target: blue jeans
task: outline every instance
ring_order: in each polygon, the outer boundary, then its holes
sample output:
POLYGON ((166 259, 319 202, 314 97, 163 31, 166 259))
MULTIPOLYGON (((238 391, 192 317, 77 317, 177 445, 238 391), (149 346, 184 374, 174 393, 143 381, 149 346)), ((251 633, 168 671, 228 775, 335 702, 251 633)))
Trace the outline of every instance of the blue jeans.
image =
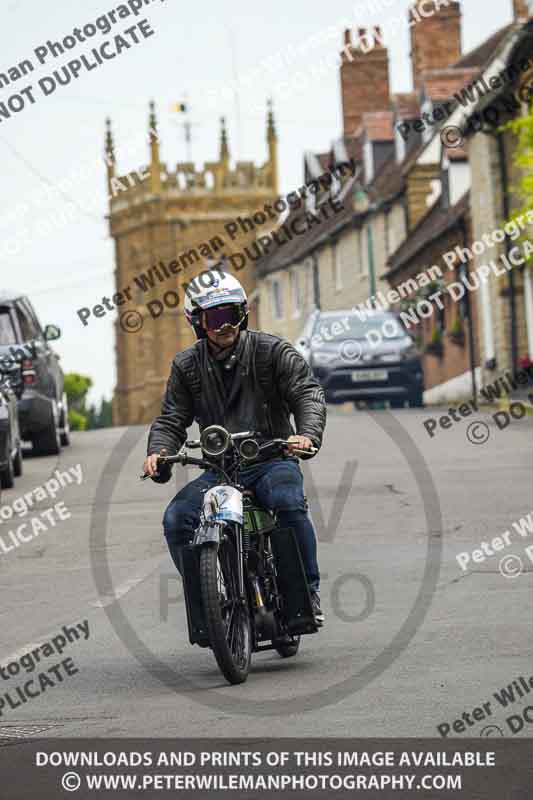
MULTIPOLYGON (((310 590, 319 591, 320 575, 317 560, 317 549, 315 531, 311 520, 307 513, 307 505, 304 497, 302 472, 297 461, 291 458, 283 459, 279 458, 249 466, 241 470, 239 476, 240 483, 247 489, 252 489, 259 504, 276 512, 278 521, 281 527, 292 527, 295 533, 301 554, 310 590)), ((220 483, 220 476, 212 470, 206 470, 203 474, 180 490, 167 507, 163 519, 164 532, 171 556, 177 568, 181 573, 181 548, 193 538, 194 532, 199 523, 201 509, 205 490, 220 483)))

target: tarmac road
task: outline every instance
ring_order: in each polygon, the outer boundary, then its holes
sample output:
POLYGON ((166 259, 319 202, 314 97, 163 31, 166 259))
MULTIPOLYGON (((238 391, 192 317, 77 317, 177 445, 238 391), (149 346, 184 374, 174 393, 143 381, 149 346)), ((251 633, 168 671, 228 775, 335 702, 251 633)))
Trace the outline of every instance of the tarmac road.
MULTIPOLYGON (((35 514, 62 500, 72 516, 7 552, 0 552, 1 696, 0 737, 39 734, 59 737, 100 736, 437 736, 437 725, 450 724, 467 712, 456 735, 493 735, 492 724, 511 737, 506 717, 528 705, 527 693, 505 710, 492 695, 515 679, 533 675, 530 647, 532 568, 524 549, 530 543, 513 532, 507 549, 471 564, 474 570, 463 573, 455 557, 497 537, 533 509, 531 419, 515 421, 501 432, 487 414, 474 417, 488 424, 489 441, 481 445, 467 441, 468 418, 430 438, 421 421, 439 413, 436 409, 372 412, 330 407, 325 444, 318 458, 306 465, 307 487, 318 530, 326 625, 318 635, 304 637, 298 657, 284 661, 274 653, 257 654, 247 684, 230 688, 220 676, 211 651, 189 646, 180 588, 159 525, 164 507, 174 490, 197 473, 177 468, 176 479, 164 487, 138 480, 146 439, 145 428, 112 429, 76 434, 58 459, 28 457, 15 489, 1 494, 4 507, 51 478, 56 470, 82 465, 84 481, 64 487, 53 501, 41 500, 35 514), (65 643, 63 653, 42 656, 42 647, 60 634, 62 626, 88 622, 89 637, 65 643), (520 555, 525 574, 505 578, 499 570, 500 559, 510 554, 520 555), (32 698, 23 702, 16 690, 32 679, 32 698), (29 658, 20 666, 20 658, 34 650, 41 659, 32 673, 29 658), (36 675, 55 666, 42 686, 36 675), (472 716, 473 709, 489 701, 489 709, 472 716), (106 493, 110 494, 107 521, 104 506, 106 493)), ((5 520, 0 524, 0 536, 6 541, 15 524, 5 520)), ((519 735, 533 735, 533 726, 525 724, 519 735)))

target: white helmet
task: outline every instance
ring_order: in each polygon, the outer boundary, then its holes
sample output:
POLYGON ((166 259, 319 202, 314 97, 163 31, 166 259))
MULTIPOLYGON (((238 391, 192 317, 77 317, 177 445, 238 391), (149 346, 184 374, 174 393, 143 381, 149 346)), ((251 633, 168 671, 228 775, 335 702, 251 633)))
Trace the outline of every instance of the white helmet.
POLYGON ((242 309, 242 320, 240 324, 240 330, 246 329, 248 324, 248 315, 249 311, 246 292, 238 280, 230 274, 223 271, 222 266, 218 265, 202 272, 188 284, 184 306, 184 312, 187 319, 195 331, 197 338, 205 338, 206 334, 200 323, 200 316, 203 311, 216 306, 231 305, 239 305, 242 309))

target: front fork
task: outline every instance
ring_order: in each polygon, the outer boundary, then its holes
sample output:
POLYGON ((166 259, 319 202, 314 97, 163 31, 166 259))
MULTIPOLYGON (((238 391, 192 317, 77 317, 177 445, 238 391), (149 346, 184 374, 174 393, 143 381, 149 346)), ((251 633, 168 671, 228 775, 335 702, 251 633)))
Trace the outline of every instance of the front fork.
POLYGON ((243 537, 244 529, 242 525, 238 524, 235 526, 236 550, 237 558, 238 580, 239 595, 241 599, 241 603, 245 598, 244 575, 244 561, 247 555, 244 551, 243 544, 243 537))

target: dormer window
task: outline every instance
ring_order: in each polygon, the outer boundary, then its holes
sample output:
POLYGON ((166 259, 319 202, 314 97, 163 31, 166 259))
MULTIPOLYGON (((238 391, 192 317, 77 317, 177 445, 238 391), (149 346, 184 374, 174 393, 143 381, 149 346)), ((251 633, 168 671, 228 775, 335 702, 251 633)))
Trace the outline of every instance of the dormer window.
MULTIPOLYGON (((423 115, 427 114, 431 117, 434 108, 432 100, 428 98, 424 102, 421 107, 421 118, 424 119, 423 115)), ((433 129, 431 125, 425 124, 422 133, 422 140, 425 145, 432 139, 433 133, 433 129)))
POLYGON ((373 146, 371 141, 367 138, 364 143, 363 148, 363 157, 365 176, 365 183, 370 183, 374 176, 374 167, 373 146))
POLYGON ((399 130, 403 120, 397 119, 396 123, 394 127, 395 135, 395 147, 396 159, 397 163, 401 163, 405 159, 407 151, 405 138, 402 135, 399 130))

